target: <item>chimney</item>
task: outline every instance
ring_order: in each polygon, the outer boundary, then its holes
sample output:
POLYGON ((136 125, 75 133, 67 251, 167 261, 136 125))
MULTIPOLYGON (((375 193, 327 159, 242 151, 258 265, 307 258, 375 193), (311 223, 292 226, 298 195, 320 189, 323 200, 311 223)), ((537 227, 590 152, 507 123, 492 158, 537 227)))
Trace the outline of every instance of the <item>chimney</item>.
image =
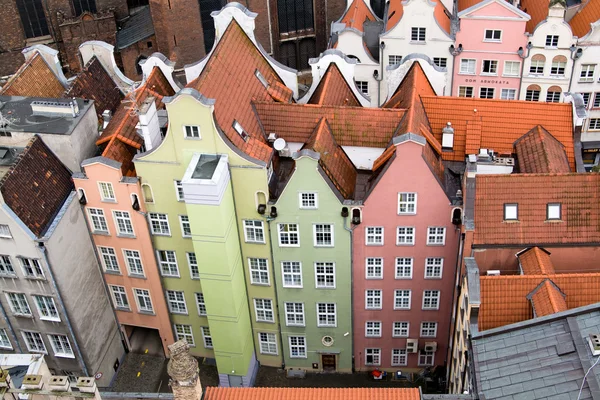
POLYGON ((155 98, 152 96, 148 96, 140 106, 138 127, 144 140, 145 149, 148 151, 159 145, 161 141, 160 126, 158 118, 158 115, 155 103, 155 98))
POLYGON ((199 400, 202 396, 202 388, 198 373, 198 361, 189 354, 189 344, 184 340, 180 340, 168 346, 171 358, 168 360, 167 371, 170 377, 170 384, 172 388, 175 400, 199 400))
POLYGON ((442 133, 442 149, 445 150, 453 150, 454 130, 451 125, 451 122, 447 122, 447 126, 443 128, 442 133))
POLYGON ((87 393, 94 393, 94 400, 101 400, 100 394, 95 383, 95 377, 79 377, 75 386, 79 389, 80 392, 87 393))
POLYGON ((103 124, 103 130, 106 128, 112 118, 112 112, 109 110, 104 110, 102 114, 103 124))

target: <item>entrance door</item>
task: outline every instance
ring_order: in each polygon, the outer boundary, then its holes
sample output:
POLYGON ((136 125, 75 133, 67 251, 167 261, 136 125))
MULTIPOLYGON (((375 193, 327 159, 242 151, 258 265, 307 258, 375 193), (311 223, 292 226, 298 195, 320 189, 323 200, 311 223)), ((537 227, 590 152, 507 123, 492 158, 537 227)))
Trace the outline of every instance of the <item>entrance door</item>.
POLYGON ((335 371, 336 369, 336 356, 333 354, 322 354, 322 362, 323 370, 326 371, 335 371))

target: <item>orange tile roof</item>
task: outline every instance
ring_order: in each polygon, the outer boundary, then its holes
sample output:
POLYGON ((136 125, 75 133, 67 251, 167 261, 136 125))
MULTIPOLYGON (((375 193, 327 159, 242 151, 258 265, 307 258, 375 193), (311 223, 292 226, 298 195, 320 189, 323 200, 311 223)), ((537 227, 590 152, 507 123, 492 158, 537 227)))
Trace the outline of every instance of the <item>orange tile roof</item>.
POLYGON ((483 331, 533 318, 533 310, 526 296, 531 292, 545 279, 551 279, 561 290, 566 296, 566 306, 570 309, 600 302, 600 273, 535 275, 480 276, 480 294, 481 304, 478 319, 479 330, 483 331))
POLYGON ((534 316, 536 317, 540 317, 553 314, 557 312, 564 311, 568 309, 563 293, 559 289, 551 280, 546 279, 531 293, 528 296, 532 304, 534 316))
POLYGON ((590 0, 569 22, 572 29, 573 35, 577 36, 580 38, 586 35, 591 29, 591 23, 595 22, 600 20, 600 3, 596 0, 590 0))
POLYGON ((566 173, 570 172, 569 162, 565 150, 565 146, 561 143, 542 127, 538 125, 529 132, 516 141, 514 146, 519 168, 519 172, 524 173, 566 173))
POLYGON ((309 104, 328 105, 353 106, 361 106, 361 105, 335 63, 331 63, 322 77, 317 87, 308 102, 309 104))
MULTIPOLYGON (((450 34, 451 26, 451 21, 448 10, 446 8, 440 0, 431 0, 436 3, 434 10, 434 16, 438 24, 446 33, 450 34)), ((392 0, 389 4, 388 16, 385 30, 388 31, 398 24, 398 22, 403 18, 403 9, 402 0, 392 0)))
POLYGON ((476 175, 475 207, 474 216, 475 224, 474 245, 536 245, 540 246, 549 245, 593 243, 600 243, 600 173, 583 174, 569 173, 571 174, 523 174, 501 175, 476 175), (504 221, 504 203, 518 203, 518 221, 504 221), (561 221, 547 221, 547 203, 561 203, 561 221))
POLYGON ((434 16, 440 27, 449 35, 451 31, 451 24, 450 11, 447 10, 443 3, 439 0, 433 0, 438 2, 437 3, 434 9, 434 16))
POLYGON ((554 274, 555 270, 552 262, 550 258, 550 253, 544 249, 535 246, 517 254, 523 275, 528 275, 554 274))
POLYGON ((317 125, 313 133, 303 147, 303 149, 310 149, 320 154, 320 158, 319 163, 327 175, 332 181, 334 185, 339 191, 343 198, 349 199, 353 197, 354 189, 356 184, 357 172, 352 162, 341 147, 337 144, 329 126, 325 118, 322 118, 317 125))
POLYGON ((2 88, 0 94, 7 96, 14 96, 54 98, 63 98, 65 89, 54 73, 40 54, 36 52, 28 61, 24 63, 2 88))
POLYGON ((378 158, 374 161, 372 169, 374 171, 376 171, 382 166, 395 154, 396 148, 394 145, 390 145, 378 158))
MULTIPOLYGON (((276 81, 281 82, 275 71, 234 19, 231 21, 199 77, 186 86, 198 90, 202 95, 215 100, 215 118, 221 129, 233 144, 246 154, 253 158, 267 163, 271 158, 273 152, 253 110, 251 101, 274 102, 273 98, 255 75, 256 69, 267 79, 274 77, 276 81), (249 135, 247 142, 242 138, 233 127, 234 120, 238 122, 249 135)), ((285 122, 286 126, 290 124, 290 119, 286 118, 285 122)))
POLYGON ((482 2, 484 0, 458 0, 457 8, 458 6, 458 12, 462 12, 464 10, 482 2))
POLYGON ((531 19, 526 23, 526 32, 533 34, 535 29, 538 24, 546 19, 548 15, 550 0, 521 0, 520 9, 530 15, 531 19))
POLYGON ((347 27, 353 28, 359 31, 363 32, 363 23, 366 21, 375 21, 376 19, 375 15, 371 11, 365 2, 365 0, 353 0, 343 16, 340 21, 341 23, 345 23, 347 27))
POLYGON ((241 388, 219 387, 206 387, 204 396, 204 400, 304 400, 308 399, 321 400, 331 400, 335 399, 354 400, 420 400, 420 392, 418 388, 241 388))
POLYGON ((401 19, 403 15, 403 6, 401 0, 394 0, 389 2, 389 6, 387 18, 386 26, 385 30, 387 31, 391 30, 395 26, 396 26, 401 19))
POLYGON ((537 125, 541 125, 558 140, 564 145, 571 168, 575 169, 573 136, 572 105, 564 103, 554 103, 484 99, 477 99, 453 97, 420 96, 434 135, 441 143, 442 130, 450 120, 454 129, 454 151, 444 151, 442 155, 445 160, 464 161, 466 155, 475 153, 475 147, 491 149, 500 154, 512 154, 514 142, 537 125), (467 132, 467 126, 471 121, 476 124, 481 123, 481 128, 474 126, 467 132))
POLYGON ((275 101, 279 102, 288 103, 292 102, 293 98, 293 91, 275 78, 276 77, 272 76, 268 83, 267 92, 275 101))
POLYGON ((317 124, 323 117, 327 119, 337 143, 342 146, 356 146, 386 148, 393 137, 406 110, 337 106, 329 106, 274 103, 270 102, 254 102, 254 106, 266 133, 275 133, 289 142, 305 143, 312 134, 317 124))

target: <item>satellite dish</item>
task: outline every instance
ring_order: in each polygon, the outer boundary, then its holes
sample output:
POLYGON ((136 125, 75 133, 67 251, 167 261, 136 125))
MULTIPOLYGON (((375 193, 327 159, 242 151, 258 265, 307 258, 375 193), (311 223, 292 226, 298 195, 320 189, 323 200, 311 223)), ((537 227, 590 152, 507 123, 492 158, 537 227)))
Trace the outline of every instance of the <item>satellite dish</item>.
POLYGON ((273 145, 274 149, 278 151, 284 150, 286 146, 286 142, 283 138, 279 138, 277 139, 276 139, 273 145))

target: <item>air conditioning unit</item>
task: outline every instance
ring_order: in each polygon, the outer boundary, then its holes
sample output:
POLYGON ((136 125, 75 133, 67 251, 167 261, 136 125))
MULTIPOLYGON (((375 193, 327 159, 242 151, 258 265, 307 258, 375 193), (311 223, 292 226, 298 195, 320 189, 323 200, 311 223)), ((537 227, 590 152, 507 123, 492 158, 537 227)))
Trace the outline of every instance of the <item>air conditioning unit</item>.
POLYGON ((600 334, 590 334, 588 340, 589 345, 592 352, 593 356, 597 356, 600 355, 600 334))
POLYGON ((500 276, 500 270, 488 270, 487 272, 487 276, 500 276))
POLYGON ((437 349, 437 342, 425 342, 424 351, 429 352, 435 352, 437 349))
POLYGON ((406 350, 407 353, 417 353, 418 349, 418 339, 407 339, 406 350))

